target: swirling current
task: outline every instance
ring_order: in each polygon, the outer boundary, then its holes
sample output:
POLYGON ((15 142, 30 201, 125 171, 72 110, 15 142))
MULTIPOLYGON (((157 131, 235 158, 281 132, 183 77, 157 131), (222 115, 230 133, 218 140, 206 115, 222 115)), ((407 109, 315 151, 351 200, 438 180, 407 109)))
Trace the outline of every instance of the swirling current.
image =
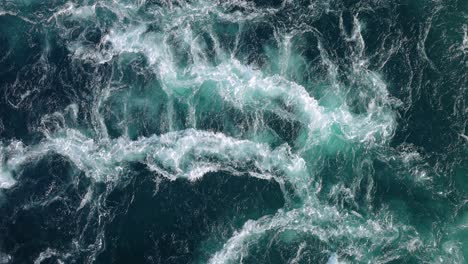
POLYGON ((325 263, 468 263, 468 0, 49 0, 0 0, 0 263, 325 263))

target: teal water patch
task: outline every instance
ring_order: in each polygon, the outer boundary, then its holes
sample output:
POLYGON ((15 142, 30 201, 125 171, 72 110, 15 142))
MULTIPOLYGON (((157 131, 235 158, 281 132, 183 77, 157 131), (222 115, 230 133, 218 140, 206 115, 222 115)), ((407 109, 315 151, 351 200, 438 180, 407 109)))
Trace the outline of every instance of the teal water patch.
POLYGON ((461 1, 432 2, 326 1, 106 1, 55 1, 49 4, 7 0, 0 3, 0 85, 4 100, 0 100, 0 216, 0 253, 0 262, 153 263, 465 263, 467 258, 467 125, 466 116, 467 84, 467 6, 461 1))

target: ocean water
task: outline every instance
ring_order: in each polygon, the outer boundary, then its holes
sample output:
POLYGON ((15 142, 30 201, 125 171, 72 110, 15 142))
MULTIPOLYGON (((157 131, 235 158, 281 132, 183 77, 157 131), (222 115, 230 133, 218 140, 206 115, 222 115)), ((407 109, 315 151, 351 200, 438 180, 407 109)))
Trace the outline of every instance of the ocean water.
POLYGON ((308 263, 468 263, 468 0, 169 0, 0 0, 0 264, 19 263, 308 263))

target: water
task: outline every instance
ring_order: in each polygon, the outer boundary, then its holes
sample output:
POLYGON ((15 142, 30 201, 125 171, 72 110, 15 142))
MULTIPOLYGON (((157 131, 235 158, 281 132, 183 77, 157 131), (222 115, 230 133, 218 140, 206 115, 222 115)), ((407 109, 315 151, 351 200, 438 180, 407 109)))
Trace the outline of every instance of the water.
POLYGON ((374 1, 234 0, 224 1, 202 0, 45 1, 2 0, 0 8, 0 263, 465 263, 468 258, 468 100, 468 5, 466 1, 374 1))

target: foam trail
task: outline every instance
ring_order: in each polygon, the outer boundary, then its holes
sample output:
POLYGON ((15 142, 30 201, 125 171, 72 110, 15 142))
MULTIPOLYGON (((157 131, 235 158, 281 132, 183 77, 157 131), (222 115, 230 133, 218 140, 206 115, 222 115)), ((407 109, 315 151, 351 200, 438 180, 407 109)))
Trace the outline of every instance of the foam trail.
POLYGON ((99 144, 74 129, 66 129, 61 136, 44 140, 41 144, 30 147, 23 146, 20 142, 13 142, 7 147, 11 150, 6 153, 4 168, 10 171, 16 171, 28 163, 38 159, 51 152, 59 154, 71 160, 75 166, 97 181, 114 181, 119 179, 120 173, 127 162, 140 162, 146 164, 148 168, 161 174, 169 179, 184 178, 191 180, 198 179, 208 172, 223 170, 238 174, 246 173, 262 179, 274 179, 280 183, 287 181, 295 184, 298 189, 306 187, 310 181, 304 160, 291 152, 288 146, 284 145, 272 150, 268 145, 226 137, 222 134, 195 130, 191 129, 179 132, 171 132, 160 136, 144 137, 134 141, 123 138, 111 140, 105 144, 99 144))
POLYGON ((0 174, 0 189, 7 189, 12 187, 16 182, 12 177, 10 173, 8 172, 3 172, 1 173, 0 174))
POLYGON ((463 38, 462 43, 460 48, 463 53, 468 53, 468 25, 464 24, 466 25, 463 25, 463 38))
POLYGON ((330 257, 328 261, 327 260, 327 264, 345 264, 345 262, 343 262, 339 261, 336 253, 333 253, 330 257))
MULTIPOLYGON (((241 230, 237 231, 233 235, 224 245, 222 249, 212 256, 208 263, 237 263, 242 259, 248 256, 249 245, 253 243, 268 232, 272 232, 277 235, 286 232, 297 232, 297 237, 292 239, 299 239, 305 236, 311 236, 324 242, 332 248, 339 245, 347 245, 340 250, 352 256, 355 261, 364 262, 374 262, 372 251, 380 249, 369 247, 369 245, 375 245, 390 244, 398 241, 403 245, 407 244, 415 232, 408 226, 397 226, 392 224, 388 218, 383 217, 377 220, 368 220, 364 223, 359 215, 339 212, 336 208, 321 204, 315 204, 301 208, 288 211, 284 211, 280 210, 276 215, 264 217, 256 221, 249 221, 245 223, 241 230), (404 232, 404 237, 399 237, 401 232, 404 232)), ((399 252, 387 252, 388 256, 399 252)), ((332 256, 330 259, 337 259, 332 256)))
POLYGON ((7 158, 6 156, 11 152, 14 151, 15 145, 18 145, 18 142, 16 142, 11 145, 7 147, 0 146, 0 190, 3 189, 8 189, 15 185, 16 181, 13 178, 10 171, 5 167, 4 163, 7 158))

